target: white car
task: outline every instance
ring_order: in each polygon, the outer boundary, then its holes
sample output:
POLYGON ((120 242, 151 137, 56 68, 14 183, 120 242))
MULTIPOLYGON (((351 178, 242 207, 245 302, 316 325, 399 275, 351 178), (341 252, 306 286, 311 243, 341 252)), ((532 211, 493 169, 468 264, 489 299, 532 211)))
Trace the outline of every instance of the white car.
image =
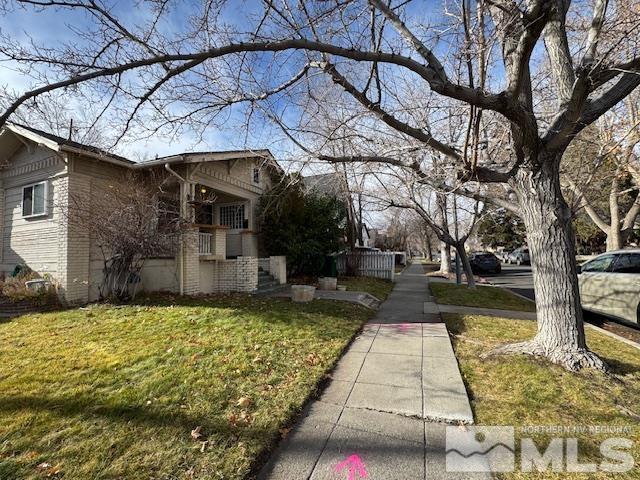
POLYGON ((640 249, 607 252, 600 255, 577 268, 579 272, 578 276, 582 308, 586 310, 613 317, 640 325, 640 249))

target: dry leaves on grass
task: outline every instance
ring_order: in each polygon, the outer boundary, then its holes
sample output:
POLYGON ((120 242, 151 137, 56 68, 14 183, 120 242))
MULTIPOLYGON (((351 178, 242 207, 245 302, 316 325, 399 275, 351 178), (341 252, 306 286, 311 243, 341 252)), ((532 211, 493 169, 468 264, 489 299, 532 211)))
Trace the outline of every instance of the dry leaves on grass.
POLYGON ((246 412, 242 412, 239 414, 233 412, 229 415, 228 420, 229 424, 234 427, 237 426, 243 426, 248 425, 252 422, 253 418, 250 414, 246 412))
POLYGON ((200 426, 198 426, 191 431, 191 436, 193 440, 197 440, 202 437, 202 435, 201 431, 202 427, 200 426))
POLYGON ((319 364, 321 359, 320 358, 316 353, 311 353, 307 355, 306 360, 305 360, 307 364, 311 366, 315 366, 319 364))
POLYGON ((49 478, 54 477, 62 473, 62 471, 59 465, 54 466, 47 462, 43 462, 36 466, 38 471, 42 473, 49 478))

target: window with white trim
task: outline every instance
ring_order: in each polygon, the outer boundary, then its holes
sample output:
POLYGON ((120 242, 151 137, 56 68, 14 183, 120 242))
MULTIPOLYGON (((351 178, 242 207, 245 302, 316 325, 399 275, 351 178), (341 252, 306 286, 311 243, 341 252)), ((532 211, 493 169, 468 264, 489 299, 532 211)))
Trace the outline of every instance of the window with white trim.
POLYGON ((230 205, 224 205, 219 207, 220 225, 227 226, 231 229, 240 229, 244 228, 245 222, 245 208, 244 204, 234 204, 230 205))
POLYGON ((31 217, 42 216, 47 214, 47 204, 46 199, 47 197, 48 185, 46 181, 24 186, 22 190, 22 217, 26 218, 31 217))
POLYGON ((260 182, 260 168, 256 167, 254 168, 253 169, 253 182, 257 184, 261 183, 260 182))

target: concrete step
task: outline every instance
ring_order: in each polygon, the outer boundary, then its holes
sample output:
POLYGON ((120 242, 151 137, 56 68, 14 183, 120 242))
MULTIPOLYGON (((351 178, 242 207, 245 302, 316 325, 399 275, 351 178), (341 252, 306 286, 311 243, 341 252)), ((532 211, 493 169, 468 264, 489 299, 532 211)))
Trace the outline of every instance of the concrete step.
POLYGON ((273 285, 265 286, 258 286, 258 289, 254 293, 254 295, 263 296, 270 295, 278 292, 283 291, 289 288, 289 284, 279 284, 275 281, 273 285))
POLYGON ((279 284, 277 281, 273 280, 269 281, 259 282, 258 285, 258 289, 270 288, 271 287, 279 284))

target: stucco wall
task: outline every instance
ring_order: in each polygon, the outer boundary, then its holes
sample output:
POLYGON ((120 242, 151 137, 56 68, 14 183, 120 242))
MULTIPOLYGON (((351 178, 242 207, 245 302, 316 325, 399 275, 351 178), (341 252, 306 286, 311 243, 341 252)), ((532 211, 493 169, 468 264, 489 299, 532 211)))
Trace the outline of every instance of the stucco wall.
POLYGON ((175 292, 179 291, 177 261, 173 258, 156 258, 152 259, 147 259, 144 263, 141 273, 141 285, 138 287, 145 292, 155 292, 159 291, 170 292, 175 292))

